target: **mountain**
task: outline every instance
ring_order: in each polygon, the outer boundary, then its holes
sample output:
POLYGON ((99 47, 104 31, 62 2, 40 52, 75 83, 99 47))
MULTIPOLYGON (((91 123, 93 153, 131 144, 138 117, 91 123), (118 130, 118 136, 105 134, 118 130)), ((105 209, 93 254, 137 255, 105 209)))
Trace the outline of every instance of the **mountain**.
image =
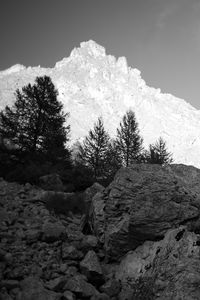
POLYGON ((120 57, 117 59, 113 56, 107 55, 104 48, 93 41, 91 41, 81 43, 79 48, 76 48, 72 51, 70 56, 56 63, 54 68, 26 67, 18 64, 4 71, 0 71, 0 110, 7 105, 11 105, 15 100, 14 92, 17 88, 21 88, 29 83, 33 83, 36 76, 41 76, 46 75, 50 76, 59 92, 59 100, 63 102, 65 111, 70 112, 71 138, 72 143, 84 137, 93 126, 99 116, 103 117, 106 128, 113 137, 116 133, 116 129, 124 113, 130 108, 135 112, 139 126, 140 132, 144 139, 144 143, 147 148, 150 143, 154 143, 161 135, 166 140, 168 148, 173 154, 174 162, 181 163, 200 167, 200 136, 199 132, 200 122, 200 112, 185 101, 170 94, 163 94, 160 90, 147 86, 145 82, 141 77, 140 71, 129 67, 125 57, 120 57))

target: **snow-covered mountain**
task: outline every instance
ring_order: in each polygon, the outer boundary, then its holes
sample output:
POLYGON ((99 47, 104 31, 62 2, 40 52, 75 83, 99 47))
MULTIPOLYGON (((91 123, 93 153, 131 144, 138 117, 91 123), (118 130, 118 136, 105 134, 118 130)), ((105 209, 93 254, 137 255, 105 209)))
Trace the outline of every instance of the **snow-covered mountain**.
POLYGON ((59 99, 63 102, 65 111, 70 112, 71 136, 72 142, 84 137, 93 126, 99 116, 103 117, 104 123, 106 128, 113 137, 116 133, 116 129, 124 113, 130 108, 135 112, 137 120, 139 124, 140 132, 143 137, 146 146, 154 142, 161 136, 166 140, 168 148, 173 154, 174 162, 194 165, 200 168, 200 112, 183 100, 175 97, 173 95, 161 93, 160 89, 148 87, 145 82, 141 77, 139 70, 129 67, 125 57, 121 57, 117 59, 113 56, 107 55, 104 48, 93 41, 89 41, 81 43, 79 48, 74 49, 69 57, 57 62, 54 68, 29 67, 27 68, 21 65, 16 65, 4 71, 0 72, 0 109, 2 109, 7 105, 11 105, 15 100, 14 93, 16 89, 28 84, 34 82, 36 76, 41 76, 46 75, 50 76, 59 92, 59 99))

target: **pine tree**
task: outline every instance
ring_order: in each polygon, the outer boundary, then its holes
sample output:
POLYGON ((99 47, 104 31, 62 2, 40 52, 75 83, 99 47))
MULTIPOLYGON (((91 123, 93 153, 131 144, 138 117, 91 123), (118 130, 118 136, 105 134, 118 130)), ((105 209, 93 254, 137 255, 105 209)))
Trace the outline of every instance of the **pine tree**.
POLYGON ((150 144, 149 148, 149 152, 147 158, 147 162, 154 164, 158 164, 163 165, 169 164, 173 162, 172 154, 171 153, 167 151, 166 144, 166 142, 160 137, 156 143, 154 144, 150 144))
POLYGON ((80 162, 84 165, 90 167, 93 171, 95 179, 97 179, 100 177, 104 176, 106 167, 107 157, 107 153, 109 145, 109 138, 110 140, 108 133, 105 131, 102 118, 98 118, 98 122, 94 124, 94 126, 93 130, 90 130, 88 135, 83 142, 79 147, 78 156, 80 162))
POLYGON ((56 160, 60 158, 65 158, 69 153, 65 145, 69 137, 70 126, 65 126, 64 124, 68 115, 63 112, 63 104, 57 100, 58 93, 50 77, 45 76, 43 77, 37 77, 33 85, 29 84, 23 87, 20 92, 19 88, 16 92, 16 101, 12 108, 7 106, 0 114, 0 135, 4 138, 10 139, 22 153, 34 154, 39 153, 44 155, 50 160, 56 160))
POLYGON ((134 161, 137 161, 143 148, 142 146, 143 140, 140 136, 139 133, 138 124, 136 120, 134 112, 130 110, 124 115, 121 123, 120 124, 120 128, 117 129, 116 145, 119 152, 119 154, 123 163, 123 165, 128 166, 134 161))
POLYGON ((107 152, 106 153, 106 172, 107 182, 109 182, 110 183, 113 179, 114 176, 119 169, 123 166, 121 157, 116 144, 115 140, 111 140, 109 143, 107 152))

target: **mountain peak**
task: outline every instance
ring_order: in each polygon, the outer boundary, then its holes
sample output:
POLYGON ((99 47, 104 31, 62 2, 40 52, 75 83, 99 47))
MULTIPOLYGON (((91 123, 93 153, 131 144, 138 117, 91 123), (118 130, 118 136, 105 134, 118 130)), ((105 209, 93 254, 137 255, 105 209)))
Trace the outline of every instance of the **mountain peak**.
POLYGON ((106 56, 106 52, 104 47, 98 44, 94 41, 92 40, 88 40, 90 41, 82 42, 80 43, 80 47, 76 47, 72 50, 70 55, 68 58, 64 57, 63 59, 55 64, 55 68, 61 68, 66 65, 67 65, 70 60, 75 60, 79 58, 84 59, 82 58, 91 57, 95 58, 100 57, 104 57, 106 56))
POLYGON ((106 54, 105 48, 94 41, 92 40, 91 40, 84 42, 80 43, 80 48, 85 50, 88 51, 88 55, 89 54, 96 57, 99 56, 105 56, 106 54))

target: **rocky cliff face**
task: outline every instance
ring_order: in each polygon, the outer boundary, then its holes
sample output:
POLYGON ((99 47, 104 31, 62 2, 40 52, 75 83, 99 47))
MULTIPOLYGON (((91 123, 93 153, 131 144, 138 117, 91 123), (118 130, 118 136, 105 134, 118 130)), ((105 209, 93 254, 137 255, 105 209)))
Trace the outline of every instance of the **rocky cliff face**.
POLYGON ((7 70, 0 72, 0 109, 4 108, 6 104, 11 105, 15 99, 14 94, 15 90, 29 83, 33 83, 36 76, 50 75, 59 92, 59 99, 63 102, 65 110, 70 112, 70 121, 72 132, 72 142, 85 136, 99 116, 103 116, 105 122, 105 126, 112 136, 115 136, 116 129, 123 114, 130 108, 135 111, 141 133, 143 137, 146 146, 150 143, 155 142, 161 135, 167 142, 168 148, 174 155, 175 162, 200 166, 199 155, 200 157, 200 140, 198 132, 200 116, 200 112, 184 101, 169 94, 162 94, 160 90, 148 87, 142 78, 139 70, 129 67, 125 57, 121 57, 117 59, 113 56, 107 55, 104 48, 93 41, 90 41, 81 43, 80 48, 76 48, 72 51, 70 56, 57 63, 54 68, 26 67, 20 65, 16 65, 7 70))

